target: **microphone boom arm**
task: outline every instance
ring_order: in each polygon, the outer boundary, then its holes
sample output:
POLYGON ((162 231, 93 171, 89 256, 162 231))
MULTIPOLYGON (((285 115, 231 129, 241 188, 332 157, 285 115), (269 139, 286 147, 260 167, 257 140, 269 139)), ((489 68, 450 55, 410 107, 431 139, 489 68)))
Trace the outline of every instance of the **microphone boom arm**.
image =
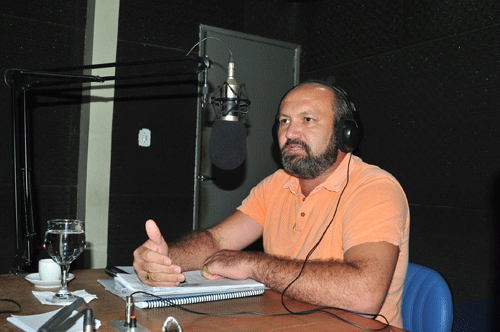
MULTIPOLYGON (((16 275, 22 273, 24 269, 32 264, 33 241, 36 235, 34 224, 33 200, 31 179, 30 142, 29 114, 26 93, 31 89, 94 82, 102 83, 106 81, 125 79, 133 79, 151 77, 163 77, 175 75, 197 74, 204 72, 206 82, 208 81, 207 72, 212 66, 212 62, 208 56, 199 57, 193 54, 188 54, 184 57, 180 58, 139 61, 133 62, 109 63, 40 70, 30 70, 15 68, 7 69, 4 73, 4 83, 11 88, 11 100, 13 139, 13 164, 15 215, 16 248, 11 273, 16 275), (193 69, 179 70, 173 70, 161 73, 155 72, 122 76, 108 76, 102 77, 95 75, 86 75, 72 72, 80 72, 91 69, 145 65, 190 61, 196 63, 193 69)), ((209 103, 208 90, 208 83, 204 96, 205 102, 209 103)))

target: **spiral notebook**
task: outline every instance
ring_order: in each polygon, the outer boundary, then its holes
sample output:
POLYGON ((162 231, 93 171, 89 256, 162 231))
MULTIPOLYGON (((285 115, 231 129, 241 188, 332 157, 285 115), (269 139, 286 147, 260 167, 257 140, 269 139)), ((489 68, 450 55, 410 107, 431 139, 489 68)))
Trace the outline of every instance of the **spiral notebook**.
POLYGON ((128 273, 124 274, 120 273, 113 279, 99 279, 98 282, 105 287, 106 290, 125 299, 128 296, 137 291, 140 291, 155 295, 151 296, 140 293, 133 295, 134 303, 138 308, 154 308, 170 306, 191 304, 211 301, 215 301, 253 296, 262 295, 266 289, 265 285, 252 279, 242 280, 235 280, 224 278, 217 280, 209 280, 203 277, 200 271, 189 271, 184 273, 186 277, 186 281, 177 287, 151 287, 144 284, 140 281, 132 267, 118 267, 128 273))

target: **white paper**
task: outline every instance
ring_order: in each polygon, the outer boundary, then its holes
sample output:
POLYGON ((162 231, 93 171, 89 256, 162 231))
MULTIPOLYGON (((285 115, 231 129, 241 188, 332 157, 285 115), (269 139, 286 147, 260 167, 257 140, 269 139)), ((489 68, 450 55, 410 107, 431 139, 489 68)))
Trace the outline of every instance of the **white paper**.
POLYGON ((142 291, 156 295, 183 296, 199 294, 233 292, 244 290, 263 289, 265 285, 256 281, 251 279, 243 280, 235 280, 224 278, 217 280, 209 280, 202 276, 201 271, 197 271, 193 271, 183 272, 186 277, 186 281, 177 287, 151 287, 143 284, 136 274, 117 274, 115 281, 131 292, 138 291, 142 291))
MULTIPOLYGON (((61 309, 41 314, 24 316, 16 315, 12 315, 6 320, 27 332, 35 332, 53 316, 61 309)), ((83 332, 83 323, 84 317, 83 313, 77 311, 73 311, 72 315, 59 326, 54 332, 83 332)), ((95 321, 95 329, 98 329, 100 327, 101 323, 97 318, 95 321)))
MULTIPOLYGON (((51 305, 60 306, 60 304, 49 302, 45 300, 49 297, 51 297, 56 294, 56 292, 46 291, 32 291, 33 294, 40 302, 41 303, 45 305, 51 305)), ((94 299, 98 299, 96 295, 90 294, 84 290, 78 290, 76 291, 72 291, 71 293, 76 296, 81 297, 88 303, 94 299)))

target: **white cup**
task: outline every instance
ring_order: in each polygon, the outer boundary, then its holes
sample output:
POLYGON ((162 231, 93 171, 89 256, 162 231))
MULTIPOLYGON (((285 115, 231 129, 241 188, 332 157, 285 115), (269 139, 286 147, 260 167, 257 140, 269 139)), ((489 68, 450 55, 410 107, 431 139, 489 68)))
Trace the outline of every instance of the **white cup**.
POLYGON ((49 258, 50 259, 42 259, 40 260, 38 265, 39 269, 39 275, 41 280, 46 281, 51 281, 60 280, 61 278, 61 268, 53 259, 49 258))

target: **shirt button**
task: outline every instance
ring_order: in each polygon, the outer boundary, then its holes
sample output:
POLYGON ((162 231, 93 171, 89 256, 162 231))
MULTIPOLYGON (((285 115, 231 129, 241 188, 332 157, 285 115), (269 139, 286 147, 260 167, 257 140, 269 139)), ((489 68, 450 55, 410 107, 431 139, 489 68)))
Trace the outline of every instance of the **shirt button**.
POLYGON ((302 211, 301 216, 304 217, 305 215, 304 211, 303 213, 302 211))

